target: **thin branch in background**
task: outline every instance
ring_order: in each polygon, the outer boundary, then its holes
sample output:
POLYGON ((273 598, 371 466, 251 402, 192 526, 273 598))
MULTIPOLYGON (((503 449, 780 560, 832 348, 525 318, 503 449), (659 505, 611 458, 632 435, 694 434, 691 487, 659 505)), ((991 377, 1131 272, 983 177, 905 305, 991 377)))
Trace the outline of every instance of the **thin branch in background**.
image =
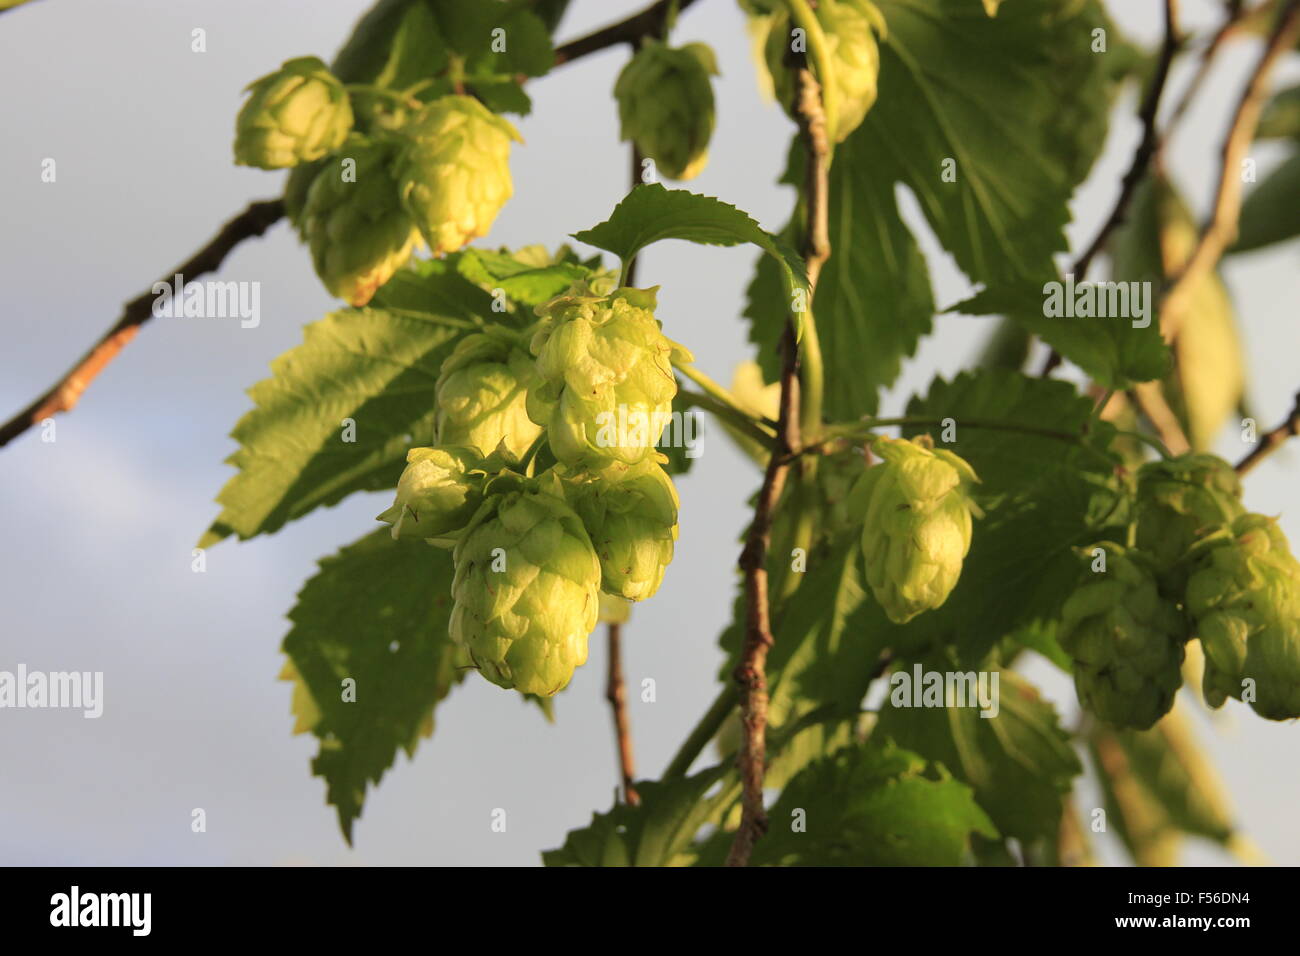
MULTIPOLYGON (((126 304, 121 318, 68 373, 28 406, 0 427, 0 448, 55 413, 71 410, 89 384, 135 336, 141 326, 151 318, 154 296, 151 291, 126 304)), ((622 21, 555 48, 555 66, 561 66, 620 43, 635 43, 643 36, 660 34, 671 15, 692 5, 696 0, 660 0, 622 21)), ((163 280, 170 283, 176 272, 191 278, 217 270, 226 256, 242 241, 262 235, 284 215, 283 200, 256 201, 223 227, 221 231, 198 252, 163 280)))
POLYGON ((1247 11, 1242 4, 1228 5, 1223 21, 1200 54, 1196 72, 1169 114, 1157 148, 1157 156, 1164 150, 1211 72, 1216 57, 1239 26, 1247 11))
MULTIPOLYGON (((28 429, 57 413, 73 409, 87 386, 136 335, 140 327, 153 317, 153 305, 158 296, 150 289, 124 305, 121 317, 77 363, 49 389, 0 428, 0 448, 28 429)), ((178 273, 188 279, 218 270, 230 252, 246 239, 262 235, 283 216, 283 200, 255 201, 236 217, 225 224, 213 239, 191 257, 159 280, 170 286, 178 273)))
POLYGON ((1266 457, 1292 437, 1300 434, 1300 391, 1295 395, 1295 403, 1289 415, 1283 422, 1260 438, 1258 445, 1234 467, 1238 475, 1245 475, 1255 467, 1266 457))
POLYGON ((608 665, 606 696, 612 711, 624 801, 631 806, 639 805, 640 799, 633 783, 635 775, 632 738, 627 710, 626 691, 622 668, 621 653, 621 623, 611 622, 607 625, 608 665))
MULTIPOLYGON (((1164 7, 1165 28, 1160 57, 1138 113, 1143 129, 1142 136, 1122 181, 1120 193, 1109 215, 1090 244, 1074 263, 1071 270, 1076 282, 1084 281, 1093 260, 1104 246, 1115 229, 1125 221, 1136 189, 1146 174, 1160 142, 1157 130, 1157 120, 1161 99, 1166 86, 1172 62, 1179 46, 1177 0, 1165 0, 1164 7)), ((1056 350, 1052 349, 1040 373, 1040 377, 1047 377, 1061 362, 1062 358, 1056 350)))
MULTIPOLYGON (((782 336, 781 398, 776 447, 770 456, 740 563, 745 581, 745 641, 741 659, 733 674, 740 691, 742 735, 738 761, 743 790, 742 817, 727 858, 727 866, 747 866, 756 841, 767 831, 768 820, 762 799, 766 764, 766 729, 768 701, 765 664, 774 639, 771 628, 767 562, 773 512, 787 474, 791 453, 801 445, 798 364, 798 346, 794 333, 796 316, 791 315, 782 336)), ((810 290, 814 290, 822 266, 829 256, 828 207, 829 144, 819 85, 805 61, 797 74, 797 120, 808 154, 804 198, 808 214, 803 251, 806 262, 810 290)), ((811 311, 803 317, 806 324, 813 322, 811 311)))
POLYGON ((1169 341, 1175 337, 1188 307, 1191 292, 1204 277, 1213 270, 1226 250, 1236 238, 1242 201, 1242 163, 1255 136, 1271 73, 1278 60, 1295 46, 1300 34, 1300 0, 1290 0, 1283 9, 1240 97, 1222 147, 1222 164, 1211 216, 1193 252, 1162 298, 1159 310, 1163 332, 1169 341))

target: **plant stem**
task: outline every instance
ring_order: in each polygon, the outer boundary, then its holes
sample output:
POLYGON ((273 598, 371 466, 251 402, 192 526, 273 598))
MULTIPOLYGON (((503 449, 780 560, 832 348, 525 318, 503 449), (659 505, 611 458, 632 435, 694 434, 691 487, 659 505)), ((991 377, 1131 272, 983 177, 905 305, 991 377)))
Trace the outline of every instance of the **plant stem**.
POLYGON ((1245 475, 1289 438, 1300 434, 1300 391, 1295 396, 1294 407, 1286 419, 1274 429, 1262 436, 1257 447, 1242 459, 1234 468, 1239 475, 1245 475))
POLYGON ((738 690, 735 684, 728 682, 681 746, 665 770, 663 776, 664 780, 685 776, 694 762, 717 733, 725 721, 733 712, 738 699, 738 690))
POLYGON ((773 434, 760 426, 751 418, 731 407, 717 401, 709 396, 679 388, 678 397, 683 405, 707 410, 719 418, 726 421, 765 447, 770 449, 774 441, 773 434))
POLYGON ((792 22, 805 31, 808 43, 808 51, 815 67, 818 81, 821 86, 820 107, 819 112, 824 118, 826 128, 834 129, 838 119, 838 95, 833 82, 834 66, 827 39, 813 11, 806 0, 785 0, 792 22))
POLYGON ((608 665, 606 695, 612 711, 624 799, 627 804, 635 806, 641 802, 633 784, 635 773, 630 723, 627 711, 626 692, 621 663, 621 625, 617 622, 610 622, 607 626, 608 665))

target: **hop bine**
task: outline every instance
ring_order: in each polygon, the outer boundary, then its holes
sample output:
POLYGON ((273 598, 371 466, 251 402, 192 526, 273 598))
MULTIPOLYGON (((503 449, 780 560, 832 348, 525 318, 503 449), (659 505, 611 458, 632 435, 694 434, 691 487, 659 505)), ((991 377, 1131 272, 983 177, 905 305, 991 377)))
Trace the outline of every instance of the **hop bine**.
POLYGON ((861 540, 867 580, 876 598, 893 622, 903 624, 925 611, 941 606, 957 583, 972 537, 972 513, 978 511, 967 490, 978 479, 970 465, 952 452, 934 449, 927 435, 910 441, 877 437, 871 448, 885 460, 865 471, 857 481, 850 496, 849 512, 863 522, 861 540))
POLYGON ((1073 661, 1075 685, 1081 704, 1098 717, 1120 728, 1148 729, 1170 710, 1180 684, 1187 628, 1175 604, 1160 594, 1151 562, 1143 553, 1104 541, 1084 553, 1088 558, 1097 547, 1104 551, 1105 571, 1088 572, 1083 582, 1064 603, 1058 639, 1073 661))
POLYGON ((709 76, 718 74, 714 53, 706 44, 692 43, 676 49, 649 38, 619 75, 614 91, 618 103, 622 139, 634 141, 641 154, 653 160, 666 177, 678 180, 692 180, 707 164, 707 149, 714 125, 714 98, 709 76))
POLYGON ((320 159, 341 146, 352 128, 354 119, 347 92, 322 61, 314 56, 287 60, 280 69, 253 82, 247 89, 251 95, 238 114, 234 149, 235 163, 267 169, 285 168, 320 159))

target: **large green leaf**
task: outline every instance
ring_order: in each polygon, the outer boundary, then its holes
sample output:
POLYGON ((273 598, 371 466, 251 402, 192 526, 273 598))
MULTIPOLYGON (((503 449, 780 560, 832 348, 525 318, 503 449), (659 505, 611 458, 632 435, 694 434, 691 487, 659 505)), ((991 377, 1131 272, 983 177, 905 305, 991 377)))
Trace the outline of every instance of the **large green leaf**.
POLYGON ((849 746, 809 765, 791 780, 770 812, 771 830, 756 844, 751 863, 816 866, 951 866, 969 862, 971 834, 994 838, 998 831, 976 803, 969 788, 915 754, 890 745, 849 746))
POLYGON ((294 706, 298 731, 311 730, 321 741, 312 771, 327 782, 327 801, 336 807, 343 834, 351 842, 354 821, 360 816, 368 785, 377 784, 400 750, 413 757, 419 738, 433 731, 433 710, 458 679, 458 652, 447 631, 453 570, 450 553, 419 541, 393 540, 387 528, 377 530, 320 563, 320 571, 305 584, 289 617, 294 624, 282 646, 289 660, 284 676, 295 679, 294 706))
POLYGON ((1244 252, 1291 239, 1300 234, 1300 153, 1294 153, 1249 192, 1243 204, 1238 239, 1230 251, 1244 252))
MULTIPOLYGON (((272 362, 272 376, 249 389, 255 407, 243 416, 231 434, 241 445, 226 461, 239 469, 217 496, 223 510, 199 543, 206 548, 233 533, 243 538, 273 531, 319 506, 334 504, 352 492, 394 487, 410 446, 432 443, 435 384, 442 361, 466 329, 473 327, 468 310, 447 314, 368 308, 337 311, 306 327, 304 342, 272 362)), ((405 280, 387 285, 382 301, 395 302, 408 293, 405 280)), ((423 301, 428 302, 434 283, 424 284, 423 301)))
MULTIPOLYGON (((1004 836, 1027 841, 1055 838, 1061 820, 1062 802, 1082 768, 1072 748, 1070 736, 1060 725, 1055 710, 1026 680, 1012 671, 983 670, 998 679, 995 716, 982 716, 979 701, 968 700, 963 707, 950 700, 942 707, 918 706, 922 688, 917 686, 915 668, 905 668, 891 679, 891 691, 881 709, 879 722, 873 733, 895 740, 898 744, 948 768, 957 778, 973 786, 977 800, 1004 836), (903 695, 905 679, 911 690, 910 697, 903 695)), ((952 670, 941 655, 915 667, 942 674, 952 670)))

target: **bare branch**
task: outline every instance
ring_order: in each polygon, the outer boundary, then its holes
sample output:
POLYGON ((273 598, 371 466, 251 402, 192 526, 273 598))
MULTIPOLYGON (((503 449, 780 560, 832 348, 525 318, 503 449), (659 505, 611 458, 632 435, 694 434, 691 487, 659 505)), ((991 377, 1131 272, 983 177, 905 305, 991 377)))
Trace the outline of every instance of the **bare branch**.
MULTIPOLYGON (((564 44, 555 49, 555 65, 561 65, 607 48, 621 44, 636 44, 646 36, 661 36, 675 0, 659 0, 650 6, 626 19, 564 44)), ((677 0, 677 12, 682 12, 697 0, 677 0)))
POLYGON ((606 695, 613 714, 615 735, 624 799, 627 804, 635 806, 640 802, 634 783, 635 772, 630 722, 627 711, 626 692, 621 659, 621 624, 611 621, 607 626, 608 665, 606 695))
POLYGON ((1295 404, 1289 415, 1283 422, 1260 438, 1258 445, 1235 466, 1236 473, 1244 476, 1289 438, 1300 434, 1300 391, 1295 395, 1295 404))

